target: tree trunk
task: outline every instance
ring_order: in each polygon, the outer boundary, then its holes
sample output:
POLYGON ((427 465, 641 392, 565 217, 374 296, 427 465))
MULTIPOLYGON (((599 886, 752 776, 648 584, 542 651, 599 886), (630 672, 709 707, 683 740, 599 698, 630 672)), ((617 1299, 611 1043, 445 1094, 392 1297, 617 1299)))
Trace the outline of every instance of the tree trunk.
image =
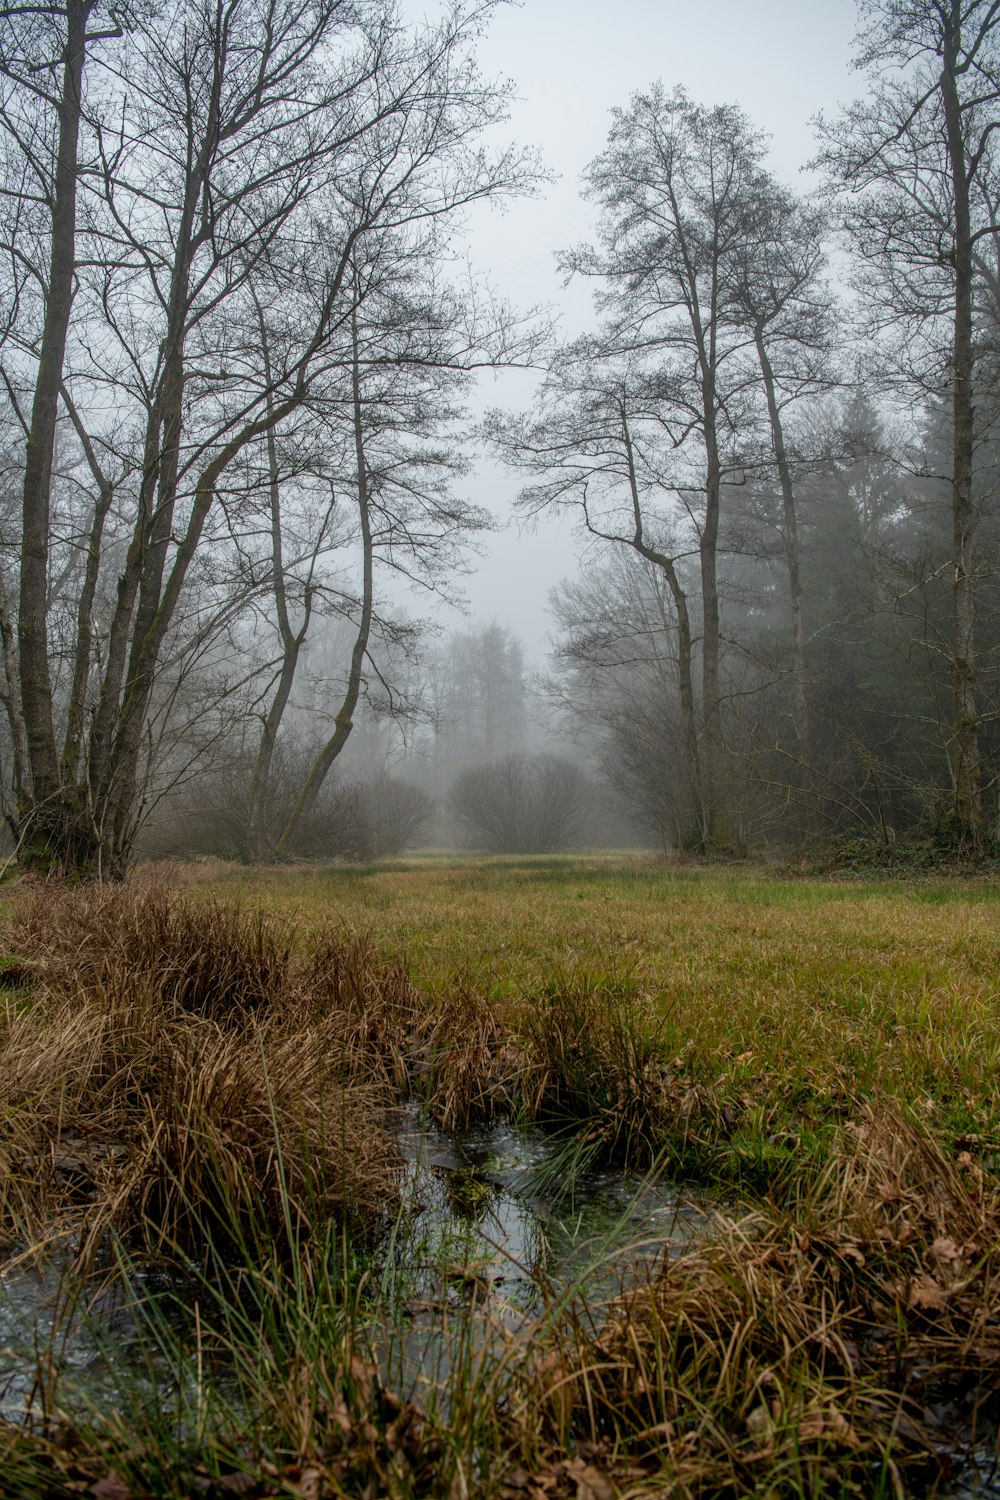
POLYGON ((269 430, 267 439, 272 538, 273 588, 282 653, 281 668, 275 693, 262 725, 260 742, 252 773, 247 820, 248 856, 256 862, 269 854, 266 798, 279 729, 291 694, 302 646, 306 638, 311 617, 312 589, 307 585, 304 602, 304 619, 298 632, 293 630, 289 619, 285 586, 281 531, 280 490, 274 432, 269 430))
MULTIPOLYGON (((792 646, 792 714, 796 743, 800 790, 808 791, 810 752, 809 716, 806 683, 803 596, 795 493, 785 442, 781 412, 777 401, 774 376, 764 339, 762 327, 758 324, 753 332, 765 393, 772 441, 782 498, 784 543, 789 592, 792 646)), ((807 825, 811 820, 808 805, 805 810, 807 825)))
POLYGON ((675 608, 678 646, 677 657, 679 702, 686 757, 686 773, 691 806, 704 818, 702 773, 698 736, 693 677, 693 642, 686 594, 680 582, 673 559, 644 540, 641 508, 631 432, 624 401, 621 410, 628 474, 635 527, 633 547, 644 557, 660 569, 666 579, 675 608))
POLYGON ((29 768, 29 800, 22 808, 24 826, 20 857, 27 865, 49 865, 64 815, 54 724, 47 624, 50 498, 58 406, 74 287, 78 148, 87 19, 92 5, 85 0, 66 0, 66 37, 58 118, 56 169, 52 203, 50 263, 38 370, 26 446, 23 488, 21 562, 18 622, 19 676, 29 768))
POLYGON ((373 614, 373 546, 370 515, 370 490, 364 443, 363 411, 361 397, 357 322, 354 314, 352 321, 353 360, 352 383, 356 464, 363 561, 362 609, 352 653, 345 693, 335 720, 335 730, 319 753, 276 845, 276 854, 286 853, 300 823, 313 809, 329 770, 344 748, 353 728, 353 716, 359 697, 373 614))
POLYGON ((73 673, 67 715, 66 729, 61 759, 61 772, 64 785, 74 785, 78 779, 83 740, 88 681, 90 676, 93 641, 93 609, 99 577, 103 532, 114 494, 114 487, 102 470, 89 435, 65 387, 62 395, 85 453, 98 493, 88 541, 84 577, 77 610, 73 673))
POLYGON ((704 519, 699 538, 699 552, 703 613, 702 658, 702 699, 704 734, 702 762, 703 778, 704 840, 707 849, 727 848, 731 841, 731 830, 722 789, 722 779, 724 755, 719 678, 720 652, 720 615, 717 575, 717 556, 721 495, 721 472, 714 418, 714 397, 706 396, 706 498, 704 519))
POLYGON ((980 719, 977 697, 976 624, 973 544, 974 519, 972 490, 974 442, 973 371, 973 242, 971 225, 970 186, 957 75, 961 20, 961 0, 951 0, 949 25, 943 52, 940 86, 944 112, 955 217, 955 300, 952 359, 953 454, 952 466, 953 579, 953 630, 951 670, 953 703, 952 749, 953 829, 958 840, 978 846, 982 835, 981 771, 979 741, 980 719))

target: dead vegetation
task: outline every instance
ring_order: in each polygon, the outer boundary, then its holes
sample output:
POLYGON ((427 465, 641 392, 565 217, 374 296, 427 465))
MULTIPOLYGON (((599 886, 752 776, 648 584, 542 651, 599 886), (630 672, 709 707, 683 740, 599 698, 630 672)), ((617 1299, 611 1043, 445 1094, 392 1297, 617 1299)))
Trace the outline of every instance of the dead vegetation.
POLYGON ((823 1173, 791 1208, 762 1207, 738 1219, 718 1214, 698 1248, 663 1262, 659 1270, 600 1310, 578 1306, 538 1349, 520 1382, 512 1423, 520 1462, 509 1495, 533 1490, 520 1479, 543 1470, 552 1453, 580 1450, 599 1457, 605 1475, 635 1495, 669 1480, 678 1495, 925 1494, 958 1471, 963 1449, 993 1442, 1000 1408, 1000 1195, 995 1182, 969 1161, 954 1162, 914 1124, 887 1108, 848 1127, 823 1173))
POLYGON ((161 892, 82 891, 36 894, 16 906, 6 939, 13 951, 30 954, 35 981, 28 995, 9 999, 0 1062, 3 1072, 4 1228, 9 1239, 39 1238, 54 1224, 72 1224, 91 1253, 108 1231, 158 1250, 196 1256, 222 1234, 296 1231, 333 1216, 358 1226, 377 1222, 396 1202, 395 1156, 384 1113, 392 1101, 386 1074, 368 1066, 373 1049, 365 1039, 367 1007, 397 1008, 409 991, 404 977, 354 944, 324 956, 333 973, 292 960, 289 935, 259 913, 185 904, 161 892))
MULTIPOLYGON (((643 986, 577 971, 503 1003, 470 985, 428 995, 359 936, 322 937, 303 950, 290 927, 263 915, 147 885, 132 889, 18 892, 3 937, 11 958, 0 1054, 3 1231, 11 1248, 69 1240, 81 1267, 100 1266, 109 1244, 138 1262, 199 1268, 197 1359, 219 1359, 241 1382, 240 1421, 253 1438, 204 1434, 205 1451, 178 1453, 175 1438, 98 1424, 84 1430, 62 1415, 0 1431, 0 1455, 26 1496, 88 1493, 123 1500, 145 1495, 352 1496, 473 1495, 508 1500, 609 1500, 650 1495, 801 1497, 928 1494, 948 1482, 970 1452, 993 1444, 1000 1412, 1000 1193, 987 1146, 941 1134, 884 1094, 852 1095, 845 1079, 821 1151, 781 1137, 782 1172, 751 1206, 714 1214, 694 1247, 663 1259, 601 1307, 552 1290, 549 1314, 515 1333, 505 1326, 472 1358, 467 1325, 455 1324, 447 1400, 424 1409, 384 1388, 360 1330, 367 1317, 357 1285, 331 1281, 331 1246, 366 1243, 400 1208, 392 1110, 416 1094, 444 1127, 517 1112, 571 1126, 584 1148, 637 1165, 682 1149, 715 1164, 750 1140, 775 1143, 788 1103, 758 1102, 746 1065, 708 1085, 643 986)), ((492 1317, 471 1292, 469 1316, 492 1317)))

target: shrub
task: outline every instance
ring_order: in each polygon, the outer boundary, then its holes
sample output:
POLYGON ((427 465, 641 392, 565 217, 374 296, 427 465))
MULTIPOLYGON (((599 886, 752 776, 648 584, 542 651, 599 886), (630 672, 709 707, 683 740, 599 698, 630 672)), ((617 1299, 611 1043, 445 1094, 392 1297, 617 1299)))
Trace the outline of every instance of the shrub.
POLYGON ((292 852, 311 858, 334 858, 362 862, 397 854, 419 842, 435 811, 434 799, 415 784, 382 773, 364 781, 339 779, 330 781, 310 818, 301 824, 292 844, 292 852))
MULTIPOLYGON (((334 774, 329 777, 313 809, 298 825, 288 853, 310 859, 338 859, 361 862, 394 855, 419 842, 436 809, 434 799, 413 783, 381 773, 364 780, 334 774)), ((165 803, 160 818, 145 831, 140 847, 147 857, 187 858, 212 856, 243 861, 255 858, 247 814, 251 767, 238 759, 224 770, 201 778, 165 803)), ((265 848, 280 836, 292 807, 299 782, 302 757, 282 750, 274 787, 267 796, 265 848)))
POLYGON ((468 842, 491 853, 552 853, 577 848, 585 841, 592 793, 589 777, 567 759, 549 754, 534 755, 511 754, 462 772, 452 789, 449 801, 454 815, 468 842))

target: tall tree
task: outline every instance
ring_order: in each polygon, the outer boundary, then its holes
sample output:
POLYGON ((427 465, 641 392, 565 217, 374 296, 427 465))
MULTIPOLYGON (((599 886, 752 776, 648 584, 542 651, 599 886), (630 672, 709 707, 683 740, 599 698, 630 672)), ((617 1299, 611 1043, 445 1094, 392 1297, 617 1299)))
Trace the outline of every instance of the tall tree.
MULTIPOLYGON (((448 223, 469 203, 514 191, 533 176, 525 153, 483 150, 479 133, 504 115, 505 95, 478 77, 471 48, 490 6, 455 4, 440 23, 409 32, 384 0, 239 0, 221 9, 207 0, 187 0, 175 7, 138 12, 117 65, 105 68, 99 93, 84 109, 92 168, 80 179, 87 243, 80 265, 60 392, 90 476, 91 520, 81 529, 98 572, 97 593, 109 602, 99 629, 69 630, 73 693, 38 672, 21 694, 31 783, 22 799, 20 829, 24 858, 115 870, 126 861, 141 810, 141 769, 165 653, 206 549, 240 548, 240 467, 259 444, 309 410, 330 370, 341 369, 359 299, 350 269, 363 257, 435 236, 443 250, 448 223), (270 365, 262 363, 260 318, 266 319, 270 365), (65 753, 52 755, 62 728, 65 753)), ((46 615, 60 543, 37 528, 23 542, 39 552, 23 581, 19 624, 22 664, 56 660, 54 625, 46 615)), ((470 338, 465 305, 456 314, 470 338)))
POLYGON ((995 234, 996 135, 1000 100, 1000 3, 996 0, 863 0, 857 65, 869 74, 871 93, 832 123, 820 122, 824 143, 821 159, 842 191, 846 226, 863 268, 859 279, 875 330, 896 336, 893 376, 922 398, 948 395, 951 409, 951 452, 946 474, 951 509, 952 637, 949 643, 952 701, 950 744, 952 826, 957 840, 978 847, 984 832, 981 755, 982 721, 978 679, 975 459, 994 419, 987 391, 978 383, 975 303, 977 247, 995 234))
POLYGON ((7 175, 3 199, 13 224, 29 220, 31 205, 40 211, 41 247, 32 232, 11 235, 14 299, 28 280, 41 301, 41 327, 27 340, 36 364, 31 388, 30 417, 25 419, 16 682, 11 682, 13 651, 7 659, 16 740, 22 743, 20 774, 28 778, 20 790, 38 807, 50 807, 60 796, 59 761, 50 713, 51 689, 47 620, 50 508, 57 419, 77 270, 77 217, 80 138, 84 99, 84 72, 88 48, 100 40, 120 36, 119 26, 90 27, 99 0, 66 0, 64 5, 23 5, 0 12, 0 73, 6 85, 0 109, 0 122, 13 172, 7 175))
MULTIPOLYGON (((685 566, 688 556, 700 554, 699 538, 684 537, 675 510, 676 494, 672 480, 672 444, 664 439, 659 380, 644 375, 633 357, 603 356, 599 341, 580 340, 564 349, 552 363, 533 414, 514 420, 494 412, 486 428, 508 466, 535 479, 519 494, 519 507, 530 516, 552 508, 577 510, 589 538, 630 551, 659 572, 669 595, 677 626, 672 638, 682 731, 684 806, 696 811, 704 844, 711 844, 712 794, 704 778, 695 685, 695 631, 685 566)), ((672 760, 673 752, 664 744, 661 752, 672 760)))
POLYGON ((758 363, 766 420, 757 481, 776 479, 781 505, 781 527, 792 643, 792 716, 800 783, 807 779, 812 750, 810 743, 803 585, 797 481, 804 454, 796 451, 789 424, 799 403, 807 402, 833 384, 831 298, 824 281, 826 216, 805 204, 771 178, 762 174, 754 195, 754 210, 729 272, 734 298, 744 317, 758 363))
POLYGON ((723 496, 726 484, 743 474, 740 434, 756 377, 746 359, 748 335, 734 300, 729 267, 745 242, 759 182, 764 142, 740 110, 731 106, 702 109, 679 88, 669 95, 660 86, 634 96, 628 111, 616 111, 607 148, 587 169, 588 194, 601 206, 600 247, 573 251, 562 258, 565 271, 600 278, 598 302, 608 317, 608 342, 657 362, 659 420, 675 455, 674 487, 697 532, 702 612, 701 668, 702 772, 707 844, 720 848, 731 840, 725 793, 721 666, 722 637, 718 563, 723 496))

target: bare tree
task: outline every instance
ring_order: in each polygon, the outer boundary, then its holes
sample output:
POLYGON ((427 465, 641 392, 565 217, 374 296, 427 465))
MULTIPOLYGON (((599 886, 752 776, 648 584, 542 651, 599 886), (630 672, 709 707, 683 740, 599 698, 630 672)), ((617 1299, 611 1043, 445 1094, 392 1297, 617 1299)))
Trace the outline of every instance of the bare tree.
POLYGON ((557 712, 561 724, 597 763, 619 806, 634 826, 655 834, 665 850, 700 844, 703 835, 698 782, 691 776, 688 720, 679 690, 678 620, 662 568, 624 548, 599 569, 586 571, 579 579, 564 583, 552 594, 552 610, 558 629, 552 656, 552 670, 543 683, 547 701, 557 712))
POLYGON ((610 316, 609 339, 620 347, 656 360, 660 423, 675 455, 674 485, 697 533, 702 609, 701 672, 701 763, 707 844, 719 848, 731 839, 724 794, 724 750, 720 669, 722 639, 718 557, 724 486, 743 477, 740 433, 757 375, 746 362, 748 335, 733 298, 729 266, 745 242, 757 199, 763 143, 741 111, 731 106, 701 109, 679 89, 668 95, 657 85, 647 94, 634 95, 629 110, 616 112, 607 148, 587 170, 588 192, 603 208, 600 249, 581 249, 563 256, 564 269, 600 278, 599 302, 610 316))
MULTIPOLYGON (((84 70, 89 46, 121 34, 111 7, 111 26, 92 27, 99 0, 67 0, 64 5, 23 5, 0 13, 0 72, 5 84, 0 114, 8 167, 2 198, 13 227, 6 242, 12 296, 4 340, 10 342, 25 284, 41 304, 41 325, 28 339, 37 367, 30 389, 30 418, 15 405, 25 433, 16 662, 13 647, 13 625, 4 599, 3 626, 8 686, 8 711, 17 748, 19 789, 27 800, 44 806, 59 794, 59 763, 54 735, 48 732, 48 709, 51 699, 47 622, 50 503, 57 420, 77 267, 77 211, 84 70)), ((98 509, 107 510, 107 496, 103 493, 98 509)))
POLYGON ((782 540, 787 581, 792 647, 792 715, 798 764, 806 777, 812 754, 809 729, 804 597, 796 479, 803 462, 790 438, 789 421, 799 403, 807 402, 834 384, 831 355, 833 341, 831 296, 824 282, 826 215, 806 205, 763 173, 756 188, 754 210, 730 271, 733 294, 752 337, 766 409, 766 443, 755 478, 757 483, 773 474, 777 479, 782 515, 782 540))
POLYGON ((518 503, 525 514, 536 515, 549 508, 577 509, 589 537, 629 550, 661 573, 677 623, 673 643, 684 749, 683 770, 687 806, 698 809, 704 842, 710 842, 710 795, 705 783, 695 690, 695 635, 684 563, 699 552, 697 539, 680 540, 671 510, 676 493, 671 482, 671 446, 664 439, 657 382, 632 369, 628 357, 604 357, 593 341, 583 340, 566 348, 553 362, 532 416, 512 419, 493 413, 486 430, 510 468, 537 478, 521 492, 518 503))
MULTIPOLYGON (((29 766, 19 813, 24 859, 117 871, 125 863, 142 810, 141 770, 161 665, 205 550, 239 546, 240 468, 248 453, 306 413, 330 371, 343 371, 360 298, 351 269, 374 247, 438 233, 468 203, 514 191, 532 179, 533 164, 519 151, 485 152, 477 135, 505 112, 504 94, 478 78, 469 49, 489 7, 455 5, 440 24, 409 34, 381 0, 240 0, 223 10, 202 1, 139 14, 84 110, 92 168, 78 182, 85 237, 59 387, 90 477, 91 517, 68 578, 79 577, 81 552, 95 561, 94 596, 110 601, 96 632, 86 584, 81 584, 79 620, 70 648, 72 689, 66 693, 47 676, 55 645, 46 613, 60 545, 36 526, 21 543, 38 554, 23 576, 20 606, 21 698, 29 766), (269 363, 261 360, 261 317, 266 323, 269 363)), ((31 338, 25 333, 11 392, 30 387, 31 338)))

